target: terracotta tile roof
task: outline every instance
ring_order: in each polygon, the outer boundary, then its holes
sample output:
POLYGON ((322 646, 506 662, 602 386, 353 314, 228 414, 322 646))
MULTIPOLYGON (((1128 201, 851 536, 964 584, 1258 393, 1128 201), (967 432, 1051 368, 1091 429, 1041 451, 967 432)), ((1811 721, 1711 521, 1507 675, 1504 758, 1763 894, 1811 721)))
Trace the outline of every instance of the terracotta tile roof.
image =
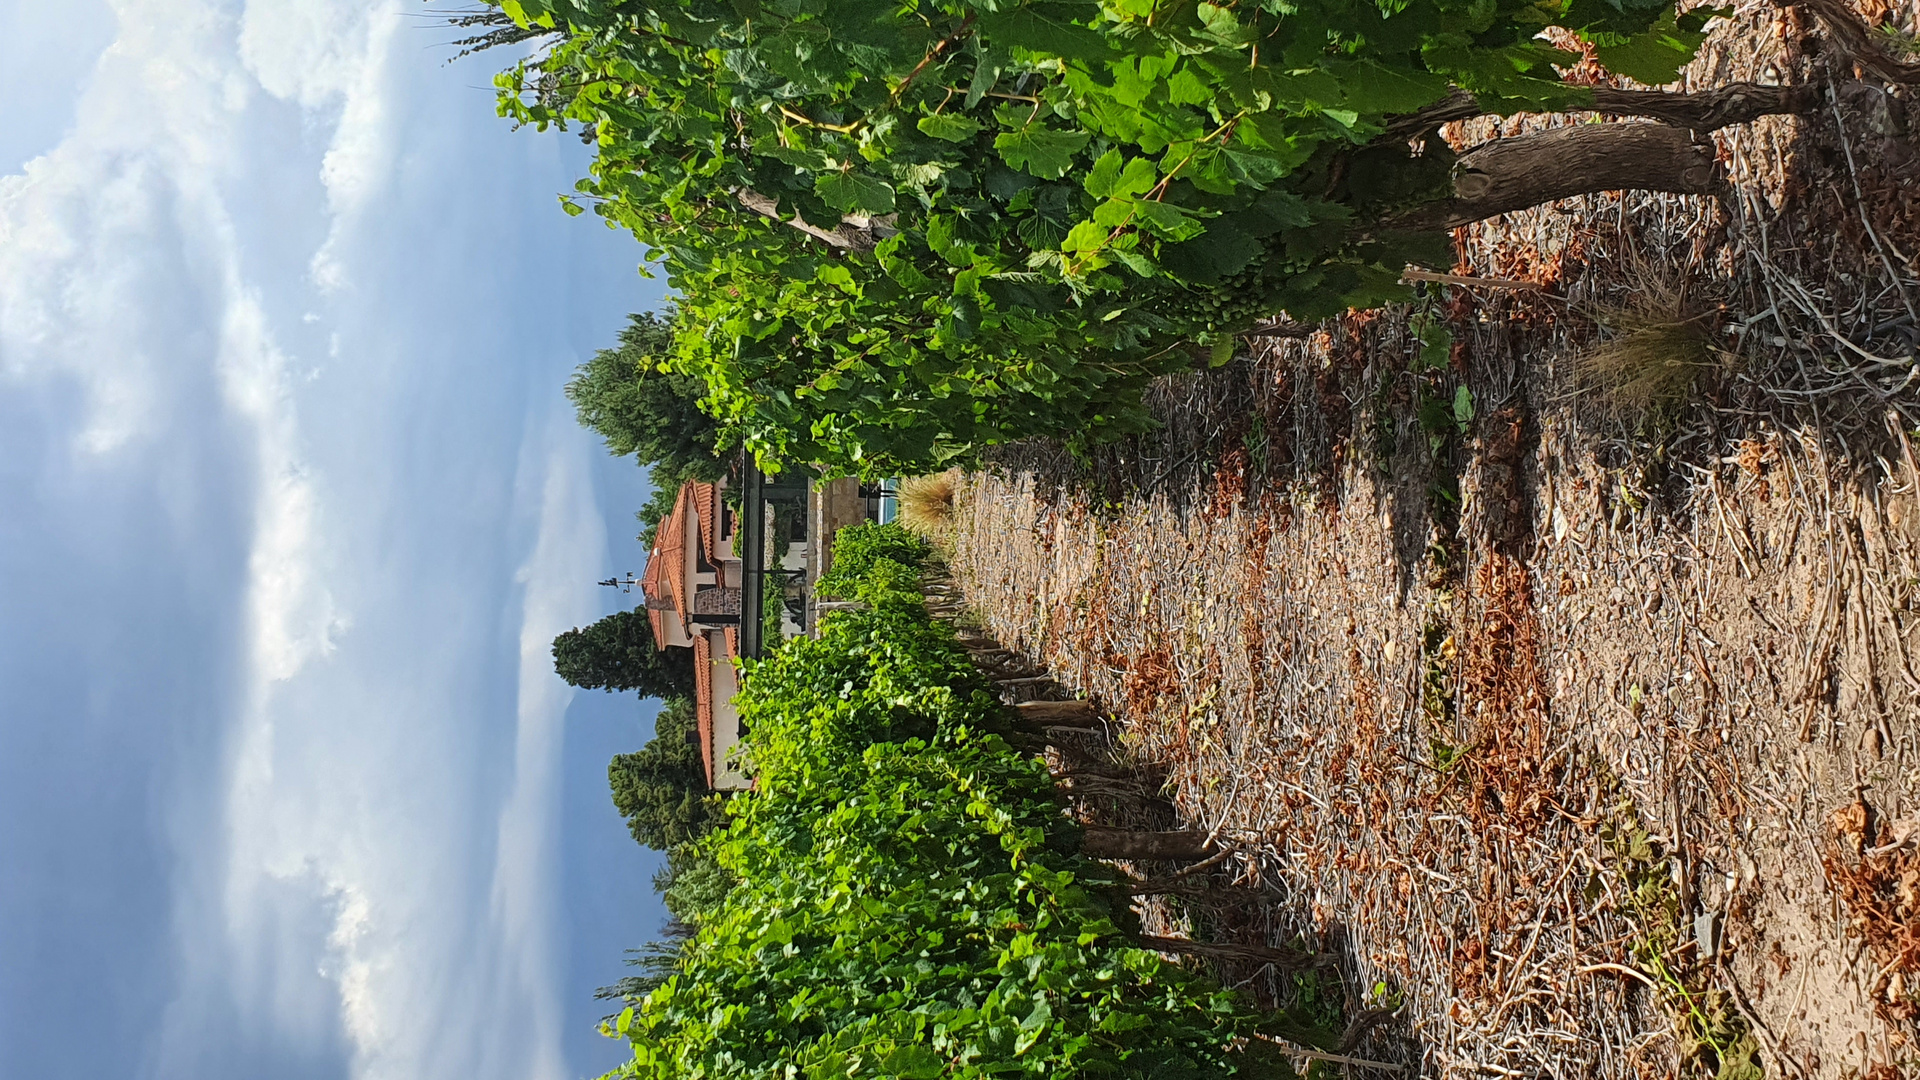
POLYGON ((696 683, 696 712, 701 755, 708 786, 712 788, 715 774, 713 756, 714 738, 711 654, 708 635, 704 632, 695 633, 693 646, 696 683))
POLYGON ((729 626, 724 628, 724 633, 727 650, 728 660, 739 660, 738 633, 738 626, 729 626))
POLYGON ((700 534, 702 552, 709 563, 717 563, 715 544, 719 534, 717 512, 720 505, 715 485, 710 483, 692 483, 683 487, 683 494, 691 488, 700 534))
POLYGON ((682 486, 673 509, 657 526, 655 546, 649 554, 642 578, 642 590, 649 602, 649 615, 657 645, 667 647, 667 611, 658 606, 671 601, 671 612, 684 624, 689 608, 685 591, 685 541, 686 517, 693 509, 688 486, 682 486))

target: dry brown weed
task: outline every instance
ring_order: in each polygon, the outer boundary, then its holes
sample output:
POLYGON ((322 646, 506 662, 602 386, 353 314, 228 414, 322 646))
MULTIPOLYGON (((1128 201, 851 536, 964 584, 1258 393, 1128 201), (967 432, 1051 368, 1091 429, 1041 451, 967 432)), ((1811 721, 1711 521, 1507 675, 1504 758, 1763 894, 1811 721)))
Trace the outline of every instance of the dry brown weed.
POLYGON ((1920 822, 1910 818, 1890 823, 1862 799, 1836 810, 1829 820, 1829 844, 1822 861, 1829 883, 1850 912, 1850 929, 1866 942, 1879 968, 1871 989, 1883 1018, 1899 1023, 1920 1019, 1920 986, 1910 985, 1910 978, 1920 974, 1920 854, 1914 847, 1920 839, 1920 822))
POLYGON ((1720 320, 1720 307, 1695 295, 1683 276, 1641 264, 1633 266, 1624 298, 1598 306, 1589 315, 1601 330, 1601 339, 1574 359, 1575 386, 1610 417, 1633 424, 1663 424, 1684 403, 1701 377, 1725 365, 1729 355, 1716 347, 1714 336, 1720 320))

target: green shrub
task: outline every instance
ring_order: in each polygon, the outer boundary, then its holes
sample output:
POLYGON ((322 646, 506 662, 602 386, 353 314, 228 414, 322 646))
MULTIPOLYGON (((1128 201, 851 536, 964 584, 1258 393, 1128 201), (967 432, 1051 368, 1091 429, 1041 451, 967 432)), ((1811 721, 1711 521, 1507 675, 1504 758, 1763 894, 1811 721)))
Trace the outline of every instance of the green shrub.
POLYGON ((1231 358, 1234 333, 1278 312, 1308 321, 1402 297, 1405 264, 1450 265, 1448 233, 1409 211, 1449 200, 1454 151, 1406 117, 1466 90, 1486 113, 1575 111, 1593 103, 1590 90, 1563 82, 1558 68, 1581 59, 1542 40, 1550 26, 1584 40, 1616 74, 1664 84, 1692 57, 1713 7, 1678 14, 1669 0, 1394 0, 1274 0, 1226 5, 1165 0, 875 0, 742 6, 729 0, 499 0, 521 25, 553 30, 551 43, 497 79, 501 114, 534 127, 579 125, 595 147, 591 173, 562 204, 633 232, 679 295, 666 371, 705 387, 701 406, 766 460, 817 461, 870 475, 943 468, 993 443, 1036 436, 1126 434, 1151 424, 1140 397, 1153 377, 1231 358))
POLYGON ((883 572, 884 583, 875 579, 875 563, 886 561, 917 572, 934 556, 934 548, 927 540, 894 523, 883 524, 869 522, 841 528, 834 537, 831 568, 816 581, 816 594, 824 598, 856 598, 858 585, 890 587, 901 581, 897 571, 883 572))
POLYGON ((862 576, 841 567, 840 582, 871 606, 826 617, 818 639, 796 639, 749 669, 739 700, 755 787, 729 800, 727 825, 699 845, 731 878, 731 888, 699 914, 674 975, 622 1013, 614 1027, 633 1044, 634 1059, 614 1075, 679 1080, 734 1078, 1232 1077, 1292 1075, 1287 1065, 1246 1040, 1266 1022, 1237 995, 1134 944, 1130 905, 1111 868, 1079 853, 1079 827, 1062 813, 1045 763, 1004 740, 1004 710, 947 625, 930 619, 916 591, 903 587, 927 552, 898 542, 903 530, 871 526, 852 533, 862 576))

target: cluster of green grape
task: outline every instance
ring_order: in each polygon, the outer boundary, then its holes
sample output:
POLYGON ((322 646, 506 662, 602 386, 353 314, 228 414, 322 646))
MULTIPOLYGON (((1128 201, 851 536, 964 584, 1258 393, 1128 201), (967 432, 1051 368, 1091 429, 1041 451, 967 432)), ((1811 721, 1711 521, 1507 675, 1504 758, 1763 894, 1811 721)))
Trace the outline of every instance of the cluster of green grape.
POLYGON ((1275 313, 1284 278, 1283 266, 1262 253, 1240 270, 1222 278, 1218 285, 1192 289, 1183 300, 1191 306, 1187 317, 1198 329, 1208 331, 1234 331, 1275 313))

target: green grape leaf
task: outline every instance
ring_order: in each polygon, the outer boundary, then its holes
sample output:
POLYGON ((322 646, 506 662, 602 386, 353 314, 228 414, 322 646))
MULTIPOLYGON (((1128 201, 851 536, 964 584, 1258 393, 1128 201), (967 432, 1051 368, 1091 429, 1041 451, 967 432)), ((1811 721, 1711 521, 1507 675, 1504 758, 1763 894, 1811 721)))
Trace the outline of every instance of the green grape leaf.
POLYGON ((895 205, 895 190, 891 185, 877 178, 851 170, 826 173, 818 177, 814 186, 815 192, 828 205, 845 213, 859 212, 884 213, 893 210, 895 205))
POLYGON ((1601 63, 1610 71, 1650 86, 1660 86, 1676 81, 1681 69, 1691 62, 1706 36, 1701 30, 1690 31, 1680 28, 1673 10, 1668 8, 1647 31, 1632 36, 1620 44, 1599 44, 1594 48, 1601 63))
POLYGON ((1136 203, 1137 220, 1152 232, 1167 239, 1177 241, 1186 240, 1200 235, 1207 230, 1204 225, 1183 208, 1164 202, 1141 200, 1136 203))
POLYGON ((1205 104, 1213 99, 1213 88, 1205 78, 1190 65, 1183 65, 1167 82, 1168 100, 1177 105, 1190 105, 1205 104))
POLYGON ((922 117, 917 124, 918 130, 932 138, 955 143, 965 143, 980 131, 983 125, 977 120, 964 114, 942 113, 922 117))
POLYGON ((1019 130, 1003 133, 996 137, 994 145, 1009 166, 1024 170, 1043 179, 1057 179, 1064 175, 1072 165, 1073 155, 1085 147, 1092 135, 1084 131, 1064 131, 1037 125, 1031 125, 1019 130))
POLYGON ((1414 112, 1445 97, 1451 88, 1446 77, 1407 67, 1390 67, 1368 59, 1341 65, 1333 70, 1344 92, 1344 106, 1361 114, 1379 116, 1414 112))
POLYGON ((1469 387, 1463 384, 1457 388, 1453 403, 1453 415, 1459 430, 1464 434, 1468 429, 1475 414, 1474 400, 1469 387))
POLYGON ((1111 149, 1097 159, 1082 184, 1089 194, 1102 198, 1111 196, 1118 181, 1122 168, 1123 157, 1118 149, 1111 149))
POLYGON ((1141 278, 1151 278, 1157 274, 1158 268, 1151 259, 1137 250, 1120 249, 1116 247, 1109 249, 1109 253, 1117 260, 1141 278))
POLYGON ((832 160, 821 150, 790 145, 775 144, 762 151, 768 156, 804 171, 820 172, 832 168, 832 160))
POLYGON ((1098 159, 1084 182, 1085 190, 1093 196, 1103 198, 1126 198, 1143 194, 1152 189, 1158 181, 1157 169, 1149 159, 1136 157, 1122 165, 1122 157, 1118 149, 1109 151, 1098 159))
POLYGON ((1279 178, 1289 170, 1287 164, 1268 153, 1258 153, 1226 147, 1220 151, 1220 160, 1227 172, 1235 181, 1259 188, 1279 178))
POLYGON ((1263 244, 1227 219, 1216 219, 1206 226, 1203 233, 1180 243, 1168 244, 1161 249, 1161 264, 1170 274, 1195 284, 1214 284, 1244 268, 1264 251, 1263 244))
POLYGON ((1064 231, 1061 225, 1047 217, 1035 215, 1023 218, 1016 228, 1017 234, 1030 250, 1045 250, 1054 249, 1063 237, 1064 231))
POLYGON ((1002 73, 1011 60, 1004 49, 989 48, 982 50, 963 106, 968 110, 975 108, 988 92, 992 91, 1002 73))
POLYGON ((935 1080, 944 1074, 946 1063, 941 1057, 927 1047, 916 1044, 897 1047, 886 1055, 880 1066, 885 1074, 907 1080, 935 1080))
POLYGON ((1441 321, 1426 315, 1415 315, 1410 321, 1409 328, 1422 346, 1413 367, 1414 371, 1438 371, 1447 368, 1450 359, 1453 337, 1448 327, 1441 321))
POLYGON ((937 183, 946 172, 946 167, 937 162, 925 162, 921 163, 897 163, 891 167, 896 180, 908 187, 924 187, 937 183))
POLYGON ((1108 39, 1099 32, 1074 24, 1066 13, 1068 5, 1050 4, 1036 4, 999 11, 979 11, 978 20, 981 33, 1000 47, 1020 49, 1045 56, 1070 60, 1097 61, 1114 55, 1108 39))
POLYGON ((1269 151, 1276 160, 1290 169, 1304 163, 1311 155, 1314 143, 1304 136, 1296 118, 1278 112, 1264 112, 1251 115, 1237 130, 1237 138, 1249 145, 1269 151))
POLYGON ((1130 224, 1139 215, 1140 201, 1131 199, 1109 199, 1096 207, 1092 216, 1092 221, 1101 227, 1110 229, 1130 224))
POLYGON ((1109 69, 1114 82, 1110 92, 1117 103, 1127 108, 1139 107, 1161 84, 1160 79, 1174 62, 1169 58, 1146 56, 1111 64, 1109 69))
POLYGON ((1356 110, 1348 109, 1327 109, 1322 111, 1322 115, 1332 120, 1342 128, 1351 131, 1359 122, 1360 116, 1356 110))
POLYGON ((504 13, 518 25, 522 27, 536 26, 550 28, 554 27, 555 23, 553 13, 549 5, 541 0, 502 0, 501 7, 504 13))
POLYGON ((1111 230, 1091 220, 1078 222, 1068 233, 1061 246, 1061 250, 1069 252, 1083 252, 1094 251, 1106 246, 1111 230))
POLYGON ((1285 191, 1271 191, 1264 194, 1248 208, 1235 216, 1238 224, 1253 235, 1262 238, 1283 229, 1300 229, 1310 227, 1314 222, 1314 215, 1308 204, 1301 197, 1285 191))

